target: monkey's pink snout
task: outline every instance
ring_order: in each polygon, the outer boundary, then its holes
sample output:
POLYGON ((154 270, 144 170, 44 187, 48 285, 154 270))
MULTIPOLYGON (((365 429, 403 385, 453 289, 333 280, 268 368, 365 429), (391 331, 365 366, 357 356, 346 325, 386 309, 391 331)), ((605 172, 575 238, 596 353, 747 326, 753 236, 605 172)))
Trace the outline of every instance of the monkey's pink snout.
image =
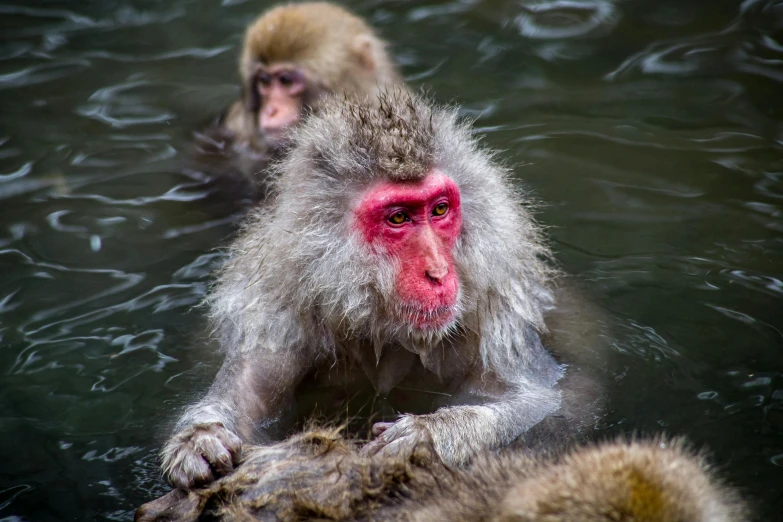
POLYGON ((265 132, 272 133, 279 133, 296 123, 298 116, 294 111, 289 108, 270 106, 262 111, 260 119, 260 126, 265 132))
POLYGON ((425 269, 425 273, 428 278, 434 282, 440 283, 449 273, 449 266, 445 258, 439 255, 428 263, 425 269))

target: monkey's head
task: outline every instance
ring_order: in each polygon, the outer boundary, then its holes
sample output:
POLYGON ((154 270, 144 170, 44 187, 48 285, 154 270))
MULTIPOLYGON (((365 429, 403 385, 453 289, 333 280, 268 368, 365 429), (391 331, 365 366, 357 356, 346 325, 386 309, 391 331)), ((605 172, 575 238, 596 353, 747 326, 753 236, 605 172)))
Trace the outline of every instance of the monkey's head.
POLYGON ((390 179, 372 183, 355 201, 351 227, 357 232, 363 245, 375 255, 389 258, 395 265, 394 298, 391 309, 397 319, 414 329, 437 331, 450 325, 457 319, 460 290, 460 282, 454 262, 454 248, 462 230, 462 219, 459 188, 451 178, 437 169, 431 168, 418 179, 399 181, 390 179))
POLYGON ((329 3, 302 3, 276 7, 263 14, 247 29, 240 67, 243 80, 245 104, 250 130, 260 134, 273 147, 282 144, 286 139, 288 130, 299 122, 304 111, 316 109, 323 95, 333 93, 362 99, 375 94, 377 87, 400 81, 382 42, 364 21, 340 7, 329 3))
MULTIPOLYGON (((521 323, 543 330, 543 308, 551 297, 546 287, 550 271, 544 259, 549 254, 519 196, 507 181, 507 172, 492 161, 492 154, 479 148, 468 124, 459 121, 454 110, 433 109, 424 100, 398 89, 368 104, 334 97, 294 133, 293 146, 278 167, 277 198, 272 208, 257 215, 262 232, 257 243, 262 256, 260 275, 253 287, 260 300, 276 303, 277 311, 295 311, 299 321, 311 321, 305 330, 339 338, 359 335, 385 343, 389 340, 439 342, 445 334, 475 333, 486 342, 504 340, 514 349, 521 323)), ((257 220, 247 231, 256 230, 257 220)))

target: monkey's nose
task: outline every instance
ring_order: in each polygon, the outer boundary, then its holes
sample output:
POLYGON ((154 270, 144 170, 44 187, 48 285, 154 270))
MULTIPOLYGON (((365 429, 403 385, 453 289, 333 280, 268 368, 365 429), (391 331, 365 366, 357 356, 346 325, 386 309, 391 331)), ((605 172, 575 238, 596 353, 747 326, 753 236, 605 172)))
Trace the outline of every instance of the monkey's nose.
POLYGON ((444 264, 445 265, 434 266, 429 268, 425 270, 425 274, 430 281, 439 283, 448 273, 448 266, 444 264))

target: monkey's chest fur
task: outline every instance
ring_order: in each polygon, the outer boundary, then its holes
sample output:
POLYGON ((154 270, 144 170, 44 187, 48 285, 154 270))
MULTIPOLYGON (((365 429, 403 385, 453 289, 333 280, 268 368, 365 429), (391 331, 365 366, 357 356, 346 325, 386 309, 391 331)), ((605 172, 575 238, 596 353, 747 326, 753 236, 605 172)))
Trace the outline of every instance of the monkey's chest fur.
MULTIPOLYGON (((477 348, 473 351, 466 351, 464 345, 458 354, 456 348, 447 343, 441 343, 436 348, 420 353, 398 346, 385 346, 379 355, 369 343, 355 342, 347 345, 338 358, 315 368, 298 389, 296 415, 299 424, 306 423, 311 419, 346 425, 349 434, 369 438, 369 431, 374 422, 396 420, 400 414, 425 415, 445 406, 475 404, 482 404, 503 391, 498 389, 487 390, 487 396, 470 394, 466 395, 460 388, 463 382, 480 372, 480 355, 477 348)), ((547 360, 555 369, 559 365, 547 352, 547 360)))
POLYGON ((443 346, 422 355, 398 346, 386 346, 378 357, 370 344, 357 342, 349 346, 338 358, 316 368, 301 385, 297 394, 297 417, 301 420, 315 417, 335 422, 345 422, 358 433, 369 428, 373 422, 395 420, 400 413, 427 414, 445 405, 465 402, 457 398, 457 386, 478 364, 478 354, 462 354, 459 358, 447 357, 448 346, 443 346))

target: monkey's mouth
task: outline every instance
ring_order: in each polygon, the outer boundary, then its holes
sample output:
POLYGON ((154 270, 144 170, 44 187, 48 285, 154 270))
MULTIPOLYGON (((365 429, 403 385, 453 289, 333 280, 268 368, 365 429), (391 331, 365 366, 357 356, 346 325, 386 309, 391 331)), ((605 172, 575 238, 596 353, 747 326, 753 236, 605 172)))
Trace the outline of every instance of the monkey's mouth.
POLYGON ((448 326, 453 323, 457 315, 457 311, 455 306, 441 306, 430 309, 426 309, 413 305, 407 304, 402 310, 404 319, 415 328, 423 330, 438 330, 448 326))
POLYGON ((291 142, 291 127, 281 127, 265 130, 264 137, 268 144, 274 148, 283 148, 288 146, 291 142))

